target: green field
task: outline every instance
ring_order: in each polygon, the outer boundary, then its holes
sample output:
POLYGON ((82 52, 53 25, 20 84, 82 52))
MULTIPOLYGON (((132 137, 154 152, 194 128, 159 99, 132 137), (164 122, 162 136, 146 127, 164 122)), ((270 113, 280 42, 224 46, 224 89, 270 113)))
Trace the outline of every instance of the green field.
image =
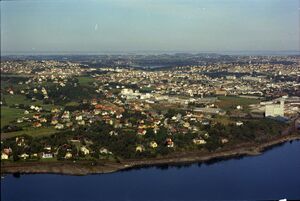
POLYGON ((32 103, 32 101, 28 99, 23 95, 4 95, 5 100, 7 105, 10 106, 15 105, 13 104, 18 104, 31 105, 32 103))
POLYGON ((94 81, 95 80, 91 77, 80 76, 82 77, 77 77, 78 80, 80 85, 91 85, 94 81))
POLYGON ((5 99, 6 103, 8 106, 12 106, 16 104, 22 104, 30 106, 31 105, 36 105, 41 106, 44 108, 42 109, 50 110, 54 107, 56 106, 52 104, 43 104, 43 101, 40 100, 32 101, 29 99, 24 95, 3 95, 5 99))
POLYGON ((242 106, 244 111, 248 111, 249 107, 249 105, 259 103, 260 101, 260 100, 248 98, 245 98, 233 96, 222 96, 218 97, 218 99, 219 101, 215 104, 217 105, 221 108, 227 111, 233 110, 237 108, 235 107, 239 105, 242 106))
POLYGON ((23 116, 24 116, 24 110, 22 109, 11 108, 3 106, 1 106, 1 128, 7 125, 12 121, 17 120, 17 118, 19 118, 23 116))
POLYGON ((79 106, 79 103, 74 101, 70 102, 69 102, 64 105, 66 106, 79 106))
POLYGON ((234 121, 233 121, 227 116, 216 116, 216 118, 214 120, 215 122, 220 123, 224 125, 226 125, 234 123, 234 121))
POLYGON ((1 139, 13 137, 25 134, 29 135, 33 137, 44 136, 53 134, 58 131, 53 127, 49 127, 35 128, 29 127, 31 128, 24 128, 24 130, 20 131, 5 133, 1 133, 1 139))

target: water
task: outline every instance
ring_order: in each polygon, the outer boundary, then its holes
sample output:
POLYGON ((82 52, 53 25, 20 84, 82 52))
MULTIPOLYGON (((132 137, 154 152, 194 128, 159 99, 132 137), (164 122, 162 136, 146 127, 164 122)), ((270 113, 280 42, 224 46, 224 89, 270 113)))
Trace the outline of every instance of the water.
POLYGON ((6 201, 60 201, 65 200, 69 201, 116 200, 201 200, 266 200, 286 198, 291 199, 300 199, 300 141, 294 141, 271 149, 259 156, 247 157, 237 159, 233 159, 206 164, 193 164, 188 166, 156 167, 151 167, 118 172, 117 173, 83 176, 69 176, 49 174, 23 175, 18 178, 8 174, 1 182, 1 200, 6 201))

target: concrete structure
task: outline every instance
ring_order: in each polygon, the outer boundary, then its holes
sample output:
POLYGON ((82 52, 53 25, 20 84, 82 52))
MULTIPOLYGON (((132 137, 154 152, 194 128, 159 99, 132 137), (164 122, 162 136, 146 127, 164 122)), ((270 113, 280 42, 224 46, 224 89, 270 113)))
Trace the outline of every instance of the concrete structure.
POLYGON ((284 100, 282 100, 281 99, 280 104, 267 104, 265 107, 265 116, 268 117, 268 116, 271 117, 276 117, 280 116, 283 117, 284 115, 284 100))

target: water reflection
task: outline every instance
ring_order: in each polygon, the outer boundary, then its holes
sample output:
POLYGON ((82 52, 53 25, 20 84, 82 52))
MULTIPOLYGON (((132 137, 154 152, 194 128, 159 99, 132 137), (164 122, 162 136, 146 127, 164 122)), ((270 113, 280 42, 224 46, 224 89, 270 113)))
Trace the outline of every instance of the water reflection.
POLYGON ((21 176, 22 175, 18 172, 16 173, 14 173, 12 174, 14 178, 20 178, 21 176))
POLYGON ((11 175, 7 175, 1 181, 1 200, 18 201, 62 200, 67 201, 102 200, 115 200, 120 201, 124 200, 137 201, 141 200, 152 201, 176 201, 189 200, 193 201, 200 200, 278 200, 282 198, 293 199, 295 200, 300 198, 300 177, 299 173, 300 161, 299 155, 300 151, 300 141, 292 143, 287 143, 282 146, 270 149, 264 154, 257 156, 240 156, 233 159, 225 158, 199 163, 193 163, 151 166, 142 166, 108 174, 98 174, 79 177, 75 176, 51 174, 41 174, 23 175, 19 174, 11 175))

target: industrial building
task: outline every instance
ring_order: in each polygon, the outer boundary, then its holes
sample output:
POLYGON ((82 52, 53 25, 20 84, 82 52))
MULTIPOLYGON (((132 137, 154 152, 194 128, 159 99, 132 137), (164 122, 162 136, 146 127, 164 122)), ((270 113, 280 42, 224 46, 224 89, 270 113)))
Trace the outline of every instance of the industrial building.
POLYGON ((281 99, 280 104, 266 104, 265 107, 265 116, 268 117, 283 117, 284 115, 284 100, 282 100, 281 99))

